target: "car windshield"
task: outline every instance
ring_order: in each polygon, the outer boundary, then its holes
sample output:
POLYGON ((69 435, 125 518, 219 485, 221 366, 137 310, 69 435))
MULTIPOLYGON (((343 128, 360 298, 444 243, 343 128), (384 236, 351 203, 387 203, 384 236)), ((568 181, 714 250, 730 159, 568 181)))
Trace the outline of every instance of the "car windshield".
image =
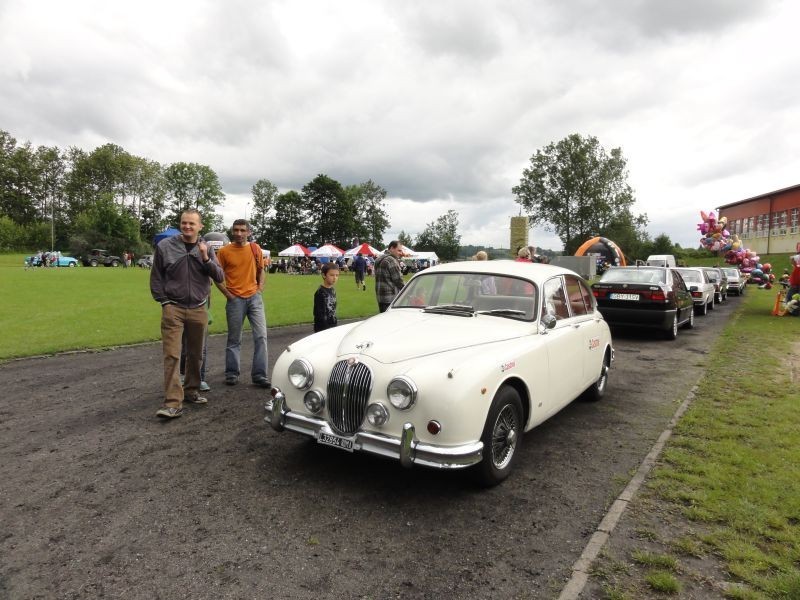
POLYGON ((737 269, 724 269, 723 272, 729 277, 738 277, 739 273, 737 269))
POLYGON ((642 268, 623 268, 618 267, 612 268, 605 272, 599 282, 612 283, 620 282, 633 283, 652 283, 657 284, 664 283, 666 270, 662 269, 642 268))
POLYGON ((537 290, 532 282, 522 279, 503 275, 456 272, 422 274, 415 277, 405 286, 393 304, 392 308, 423 308, 430 312, 466 315, 477 314, 524 320, 533 320, 537 303, 537 290))
POLYGON ((678 272, 683 276, 684 280, 688 282, 699 283, 703 283, 704 279, 699 271, 689 270, 682 270, 682 269, 678 272))

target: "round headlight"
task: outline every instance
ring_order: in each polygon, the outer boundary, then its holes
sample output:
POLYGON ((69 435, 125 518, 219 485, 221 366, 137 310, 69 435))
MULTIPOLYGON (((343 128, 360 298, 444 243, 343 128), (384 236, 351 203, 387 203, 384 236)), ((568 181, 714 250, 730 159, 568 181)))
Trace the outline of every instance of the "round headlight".
POLYGON ((317 390, 310 390, 304 394, 304 404, 307 410, 312 413, 315 414, 319 413, 322 409, 324 405, 324 397, 321 391, 317 390))
POLYGON ((308 389, 313 383, 313 369, 310 363, 304 359, 295 359, 290 365, 288 369, 288 376, 291 383, 296 388, 301 390, 308 389))
POLYGON ((405 377, 400 376, 393 379, 387 387, 387 396, 391 404, 396 408, 402 410, 411 408, 415 403, 417 395, 417 388, 411 380, 405 377))
POLYGON ((367 408, 367 420, 372 426, 379 427, 383 426, 388 421, 389 417, 387 409, 381 403, 372 403, 367 408))

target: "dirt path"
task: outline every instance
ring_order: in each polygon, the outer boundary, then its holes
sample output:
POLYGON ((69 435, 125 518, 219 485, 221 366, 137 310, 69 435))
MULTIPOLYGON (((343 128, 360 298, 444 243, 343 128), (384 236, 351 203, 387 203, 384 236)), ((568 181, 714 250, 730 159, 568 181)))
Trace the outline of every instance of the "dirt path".
MULTIPOLYGON (((531 598, 556 598, 589 536, 700 374, 703 358, 732 307, 723 305, 672 343, 633 333, 615 336, 617 356, 606 401, 596 404, 577 402, 525 437, 517 471, 501 486, 488 490, 475 488, 464 474, 402 468, 394 462, 324 448, 290 433, 276 434, 263 421, 264 390, 244 384, 232 388, 222 385, 223 336, 211 337, 208 406, 189 406, 183 418, 165 423, 153 417, 161 399, 161 345, 151 344, 108 351, 22 360, 0 366, 0 598, 531 598)), ((310 332, 308 326, 269 330, 271 361, 288 342, 310 332)), ((243 350, 245 370, 252 352, 248 339, 243 350)))

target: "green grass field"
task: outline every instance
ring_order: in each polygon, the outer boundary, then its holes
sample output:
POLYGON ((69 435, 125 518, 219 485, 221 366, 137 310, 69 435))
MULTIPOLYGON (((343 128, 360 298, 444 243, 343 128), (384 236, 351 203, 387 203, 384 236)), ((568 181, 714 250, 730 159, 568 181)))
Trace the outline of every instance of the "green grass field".
POLYGON ((662 524, 650 531, 641 531, 641 547, 615 559, 617 567, 601 563, 594 571, 606 580, 606 597, 633 600, 656 592, 679 598, 681 585, 703 577, 690 567, 692 559, 714 558, 735 584, 723 597, 746 599, 767 598, 800 599, 800 413, 797 402, 800 397, 800 318, 771 316, 778 287, 765 291, 749 285, 735 313, 727 324, 706 361, 706 374, 698 383, 695 399, 678 425, 633 512, 642 521, 662 524), (645 555, 658 555, 661 565, 647 564, 639 558, 645 555))
MULTIPOLYGON (((107 347, 160 339, 160 308, 149 293, 149 270, 134 268, 79 267, 73 268, 23 269, 23 254, 0 255, 0 292, 4 296, 0 313, 0 359, 46 354, 70 350, 107 347)), ((264 293, 268 327, 313 322, 313 294, 321 282, 321 276, 269 274, 264 293)), ((373 278, 367 277, 367 291, 356 290, 353 273, 342 273, 337 288, 339 320, 364 317, 377 313, 373 278)), ((225 298, 213 287, 211 312, 213 318, 210 333, 225 333, 225 298)))

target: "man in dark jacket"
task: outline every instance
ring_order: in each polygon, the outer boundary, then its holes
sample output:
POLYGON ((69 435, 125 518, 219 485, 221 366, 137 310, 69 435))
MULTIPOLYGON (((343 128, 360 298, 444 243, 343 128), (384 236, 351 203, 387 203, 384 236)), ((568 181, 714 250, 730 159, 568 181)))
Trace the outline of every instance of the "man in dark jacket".
POLYGON ((165 400, 162 408, 157 411, 157 416, 168 419, 179 417, 183 414, 183 403, 206 404, 207 399, 198 395, 203 346, 208 317, 205 303, 210 293, 211 279, 217 282, 224 282, 224 274, 216 259, 213 249, 199 236, 203 226, 199 212, 193 208, 181 213, 180 235, 165 238, 156 246, 150 277, 150 287, 153 298, 162 305, 161 331, 164 362, 164 378, 165 400), (186 330, 187 350, 184 387, 180 383, 179 370, 182 337, 186 330))
POLYGON ((394 240, 388 245, 387 253, 376 260, 375 264, 376 292, 376 296, 380 312, 385 312, 395 297, 403 288, 404 284, 400 263, 400 258, 402 255, 402 247, 399 241, 394 240))

